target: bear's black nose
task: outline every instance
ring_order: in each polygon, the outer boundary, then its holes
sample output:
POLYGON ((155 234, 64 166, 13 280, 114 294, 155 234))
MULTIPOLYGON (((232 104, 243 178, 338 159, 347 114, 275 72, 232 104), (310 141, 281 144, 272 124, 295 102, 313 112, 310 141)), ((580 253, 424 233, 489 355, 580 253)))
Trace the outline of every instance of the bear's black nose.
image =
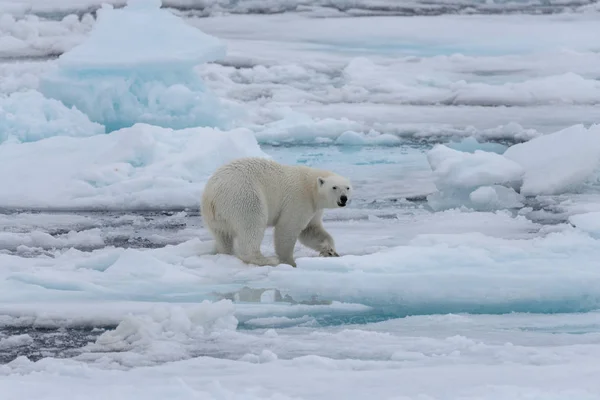
POLYGON ((342 195, 340 198, 340 200, 342 203, 346 203, 347 201, 347 197, 346 195, 342 195))

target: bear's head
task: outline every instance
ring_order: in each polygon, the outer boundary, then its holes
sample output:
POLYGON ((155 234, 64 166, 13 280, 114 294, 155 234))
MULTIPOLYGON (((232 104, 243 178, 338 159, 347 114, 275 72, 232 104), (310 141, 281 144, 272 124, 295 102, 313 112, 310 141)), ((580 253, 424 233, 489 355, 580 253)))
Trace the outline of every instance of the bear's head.
POLYGON ((330 208, 345 207, 347 203, 350 199, 352 188, 350 181, 348 179, 338 175, 332 175, 330 176, 317 178, 317 183, 319 198, 319 202, 323 208, 330 208))

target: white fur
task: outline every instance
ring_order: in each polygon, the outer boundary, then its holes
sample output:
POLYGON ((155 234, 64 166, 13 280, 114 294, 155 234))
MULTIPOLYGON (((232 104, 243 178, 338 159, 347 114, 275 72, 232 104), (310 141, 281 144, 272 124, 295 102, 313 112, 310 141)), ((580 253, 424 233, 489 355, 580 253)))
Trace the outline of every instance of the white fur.
POLYGON ((323 209, 341 207, 343 195, 349 200, 352 188, 349 180, 332 172, 308 167, 283 165, 271 160, 260 158, 241 158, 219 168, 207 182, 202 196, 201 213, 204 223, 216 239, 216 253, 234 254, 234 239, 237 246, 237 256, 244 262, 259 265, 276 265, 280 262, 296 266, 293 255, 294 248, 297 240, 306 246, 319 252, 321 256, 338 256, 333 238, 324 228, 322 224, 323 209), (279 260, 272 257, 265 257, 261 252, 260 248, 267 226, 273 226, 275 250, 279 260))

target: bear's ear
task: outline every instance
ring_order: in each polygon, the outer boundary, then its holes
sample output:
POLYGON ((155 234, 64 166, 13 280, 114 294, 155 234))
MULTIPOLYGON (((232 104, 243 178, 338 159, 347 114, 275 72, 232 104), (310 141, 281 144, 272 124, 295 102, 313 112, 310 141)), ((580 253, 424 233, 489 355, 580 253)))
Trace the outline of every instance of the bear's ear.
POLYGON ((323 186, 323 185, 325 182, 324 178, 320 177, 318 177, 318 180, 319 186, 323 186))

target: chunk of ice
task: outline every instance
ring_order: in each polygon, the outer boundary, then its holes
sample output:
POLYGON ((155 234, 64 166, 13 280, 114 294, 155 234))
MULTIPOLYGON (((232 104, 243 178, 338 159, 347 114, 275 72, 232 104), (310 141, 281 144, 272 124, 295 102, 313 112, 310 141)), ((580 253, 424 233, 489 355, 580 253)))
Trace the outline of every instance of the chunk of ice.
POLYGON ((431 207, 436 210, 465 206, 480 210, 488 210, 517 207, 521 206, 520 197, 511 187, 519 185, 524 171, 520 165, 506 158, 499 154, 477 150, 472 153, 457 151, 443 145, 437 145, 427 153, 428 161, 434 173, 435 185, 439 191, 428 196, 428 201, 431 207))
POLYGON ((524 205, 520 196, 514 189, 505 187, 500 185, 495 185, 491 186, 487 186, 481 187, 472 192, 469 196, 470 201, 474 204, 477 210, 493 210, 509 208, 518 208, 524 205))
POLYGON ((230 116, 225 107, 213 93, 207 89, 193 68, 199 64, 215 60, 225 55, 225 46, 217 39, 187 24, 167 10, 160 9, 160 1, 132 0, 124 9, 115 9, 107 5, 98 12, 98 19, 87 40, 59 57, 56 70, 49 73, 40 80, 40 90, 47 96, 60 100, 68 106, 75 106, 89 116, 91 120, 104 124, 110 132, 140 122, 178 129, 197 126, 226 127, 230 116))
POLYGON ((520 181, 524 171, 519 164, 495 153, 476 150, 472 154, 451 149, 443 145, 436 145, 427 154, 428 161, 434 172, 436 179, 436 185, 439 189, 450 188, 470 189, 493 184, 507 184, 520 181))
POLYGON ((7 141, 18 143, 23 142, 32 142, 52 136, 59 136, 82 137, 105 133, 104 126, 90 121, 88 117, 77 109, 65 107, 59 100, 44 98, 42 94, 33 90, 23 92, 16 92, 6 96, 0 95, 0 144, 7 141))
POLYGON ((180 18, 168 11, 160 9, 161 0, 129 0, 126 7, 117 10, 107 6, 99 10, 96 24, 85 42, 75 47, 60 57, 57 63, 62 70, 76 73, 89 72, 127 71, 141 69, 147 72, 192 68, 196 65, 216 60, 225 56, 226 48, 220 40, 201 31, 187 24, 180 18))
MULTIPOLYGON (((153 360, 160 362, 176 361, 186 357, 189 352, 188 348, 193 347, 195 343, 212 333, 235 330, 239 322, 234 315, 235 308, 232 302, 228 300, 224 300, 217 302, 211 302, 205 301, 188 309, 176 306, 158 306, 145 315, 127 317, 113 330, 107 331, 98 337, 96 342, 87 346, 85 350, 106 352, 115 351, 120 352, 127 351, 143 354, 153 360)), ((128 358, 124 358, 125 363, 128 358)))
POLYGON ((514 145, 508 148, 504 154, 507 159, 512 160, 521 165, 525 171, 520 192, 524 195, 554 195, 577 190, 590 178, 600 165, 600 125, 594 125, 587 129, 582 125, 576 125, 554 133, 538 137, 530 141, 514 145))

